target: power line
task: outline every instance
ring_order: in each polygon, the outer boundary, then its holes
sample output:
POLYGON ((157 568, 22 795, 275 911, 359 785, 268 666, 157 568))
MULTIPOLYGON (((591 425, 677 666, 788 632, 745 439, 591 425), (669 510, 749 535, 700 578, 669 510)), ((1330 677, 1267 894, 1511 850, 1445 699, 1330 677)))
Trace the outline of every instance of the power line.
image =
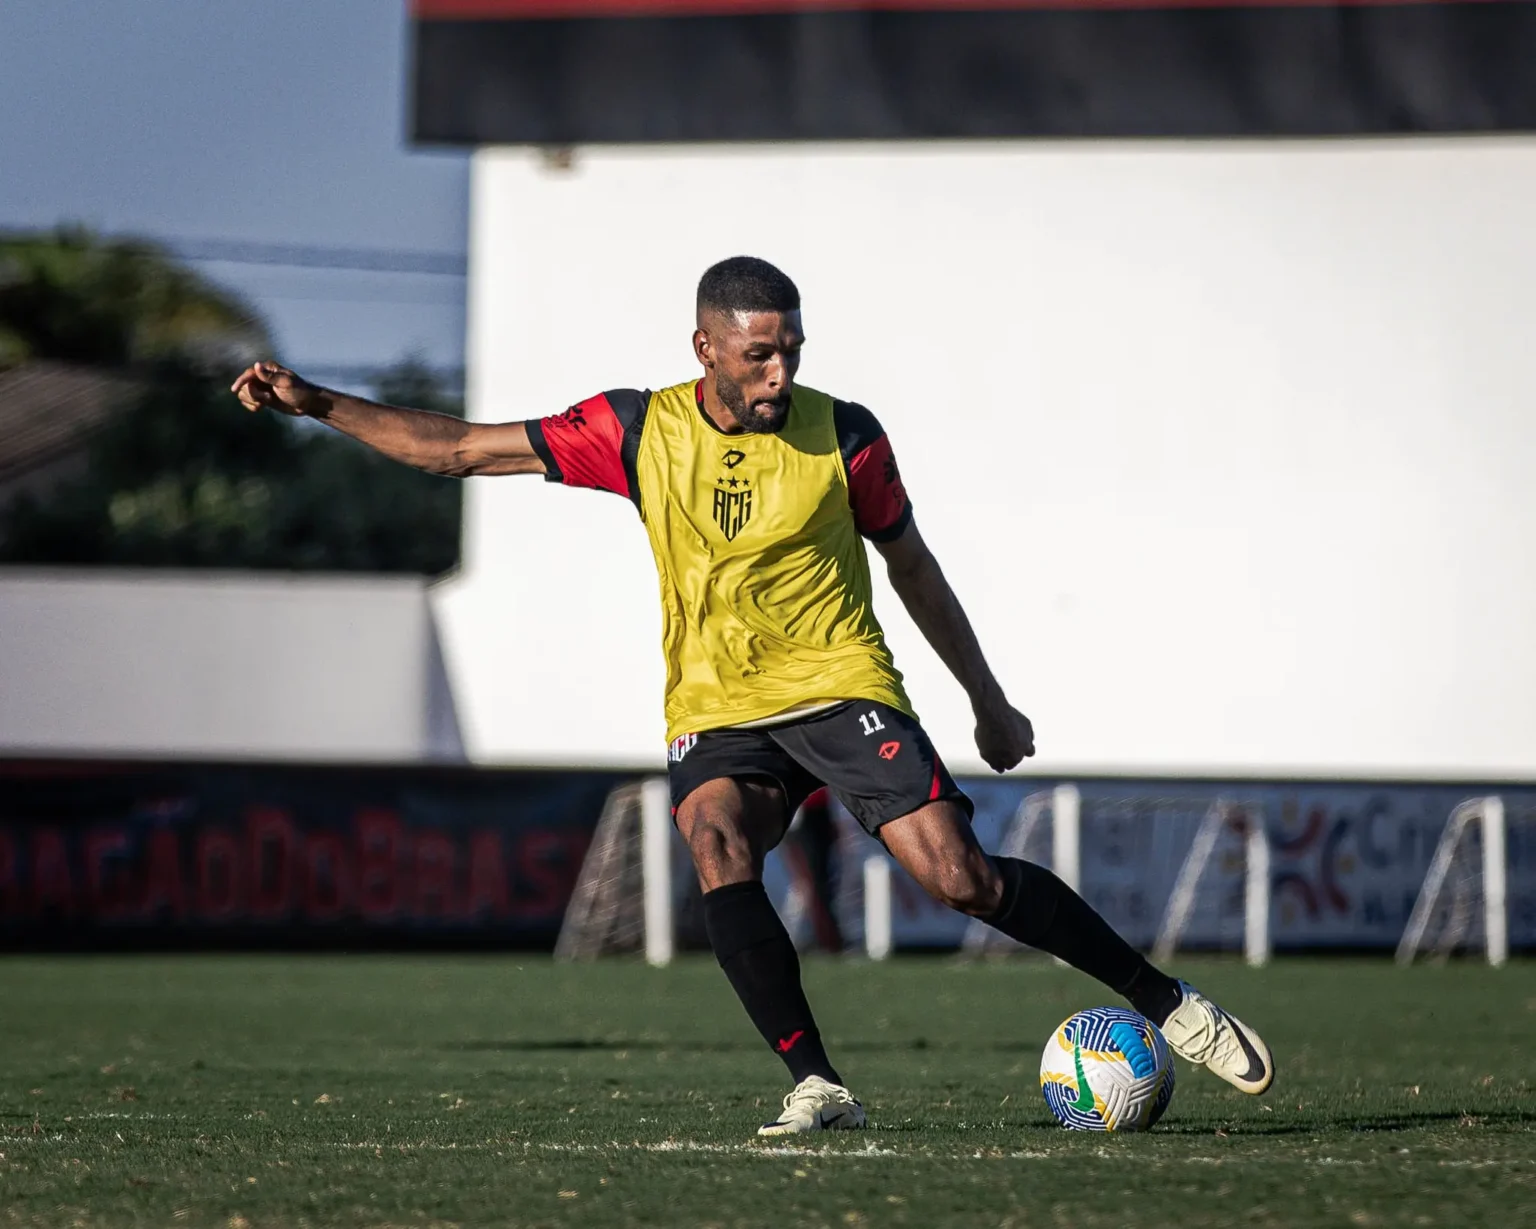
MULTIPOLYGON (((295 362, 290 366, 304 376, 350 384, 365 385, 374 383, 384 376, 396 374, 401 370, 400 364, 358 365, 295 362)), ((461 367, 436 368, 426 367, 415 368, 448 388, 463 388, 466 371, 461 367)))
POLYGON ((383 303, 416 306, 451 308, 461 312, 466 309, 463 297, 432 298, 403 294, 386 290, 377 293, 339 292, 298 293, 241 287, 250 298, 262 301, 323 302, 370 305, 383 303))
MULTIPOLYGON (((409 274, 467 278, 468 260, 462 253, 396 248, 296 244, 220 238, 182 239, 137 233, 101 236, 108 241, 153 244, 186 261, 272 266, 343 271, 409 274)), ((44 237, 47 232, 13 228, 0 222, 0 238, 44 237)), ((57 233, 71 233, 67 226, 57 233)))
POLYGON ((468 271, 467 258, 458 254, 417 250, 286 244, 238 240, 205 239, 201 240, 159 240, 170 252, 188 261, 261 265, 353 271, 415 274, 464 278, 468 271))

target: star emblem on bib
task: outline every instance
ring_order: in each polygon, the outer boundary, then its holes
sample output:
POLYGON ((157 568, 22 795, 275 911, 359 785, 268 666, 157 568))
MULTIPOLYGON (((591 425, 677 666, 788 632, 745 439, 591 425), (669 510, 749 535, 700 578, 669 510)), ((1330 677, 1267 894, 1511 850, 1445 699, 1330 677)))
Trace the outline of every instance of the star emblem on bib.
POLYGON ((714 518, 728 541, 733 540, 751 517, 753 500, 750 479, 720 476, 714 489, 713 504, 714 518))

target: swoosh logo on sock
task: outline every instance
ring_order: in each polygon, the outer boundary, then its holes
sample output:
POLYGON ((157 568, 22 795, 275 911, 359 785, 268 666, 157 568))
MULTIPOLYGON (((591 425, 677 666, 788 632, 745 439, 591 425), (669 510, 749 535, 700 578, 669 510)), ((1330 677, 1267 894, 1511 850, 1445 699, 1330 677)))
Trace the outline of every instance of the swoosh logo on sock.
POLYGON ((1077 1097, 1072 1107, 1083 1112, 1092 1112, 1095 1107, 1095 1100, 1092 1092, 1088 1086, 1081 1058, 1080 1046, 1074 1041, 1074 1057, 1077 1086, 1077 1097))
POLYGON ((781 1039, 777 1042, 776 1048, 781 1053, 789 1053, 804 1034, 804 1030, 797 1030, 788 1037, 781 1039))

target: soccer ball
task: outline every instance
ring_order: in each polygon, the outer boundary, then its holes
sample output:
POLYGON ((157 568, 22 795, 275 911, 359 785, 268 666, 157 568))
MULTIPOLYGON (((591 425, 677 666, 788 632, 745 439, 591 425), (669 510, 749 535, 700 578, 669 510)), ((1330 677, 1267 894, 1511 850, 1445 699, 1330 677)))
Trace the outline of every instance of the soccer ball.
POLYGON ((1117 1008, 1092 1008, 1073 1015, 1057 1028, 1043 1052, 1040 1079, 1045 1101, 1063 1127, 1091 1131, 1135 1131, 1148 1129, 1161 1117, 1172 1099, 1175 1076, 1171 1053, 1162 1033, 1150 1020, 1134 1012, 1117 1008))

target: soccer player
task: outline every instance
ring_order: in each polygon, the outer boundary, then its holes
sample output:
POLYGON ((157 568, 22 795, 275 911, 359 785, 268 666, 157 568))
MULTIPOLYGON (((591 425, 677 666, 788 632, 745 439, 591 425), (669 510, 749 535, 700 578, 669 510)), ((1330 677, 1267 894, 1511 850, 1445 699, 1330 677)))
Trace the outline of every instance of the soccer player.
POLYGON ((1262 1094, 1274 1079, 1271 1053, 1257 1034, 1190 986, 1154 968, 1061 880, 1035 863, 985 854, 971 830, 972 804, 955 783, 915 715, 875 616, 864 538, 882 554, 892 586, 920 631, 972 700, 977 751, 994 770, 1005 771, 1035 752, 1031 722, 1012 705, 988 666, 967 617, 920 533, 886 433, 870 410, 796 383, 804 336, 797 288, 783 272, 759 259, 738 256, 710 267, 699 282, 693 348, 704 375, 657 391, 609 390, 543 419, 490 425, 362 400, 314 385, 272 362, 255 363, 232 386, 244 406, 316 418, 405 464, 446 476, 541 474, 549 481, 612 492, 633 501, 647 532, 661 581, 669 775, 675 821, 693 856, 713 952, 750 1018, 796 1083, 765 1135, 862 1127, 866 1115, 828 1056, 801 984, 798 956, 761 883, 763 863, 801 802, 820 784, 828 785, 853 816, 937 900, 1076 967, 1117 992, 1161 1027, 1174 1051, 1248 1093, 1262 1094))

